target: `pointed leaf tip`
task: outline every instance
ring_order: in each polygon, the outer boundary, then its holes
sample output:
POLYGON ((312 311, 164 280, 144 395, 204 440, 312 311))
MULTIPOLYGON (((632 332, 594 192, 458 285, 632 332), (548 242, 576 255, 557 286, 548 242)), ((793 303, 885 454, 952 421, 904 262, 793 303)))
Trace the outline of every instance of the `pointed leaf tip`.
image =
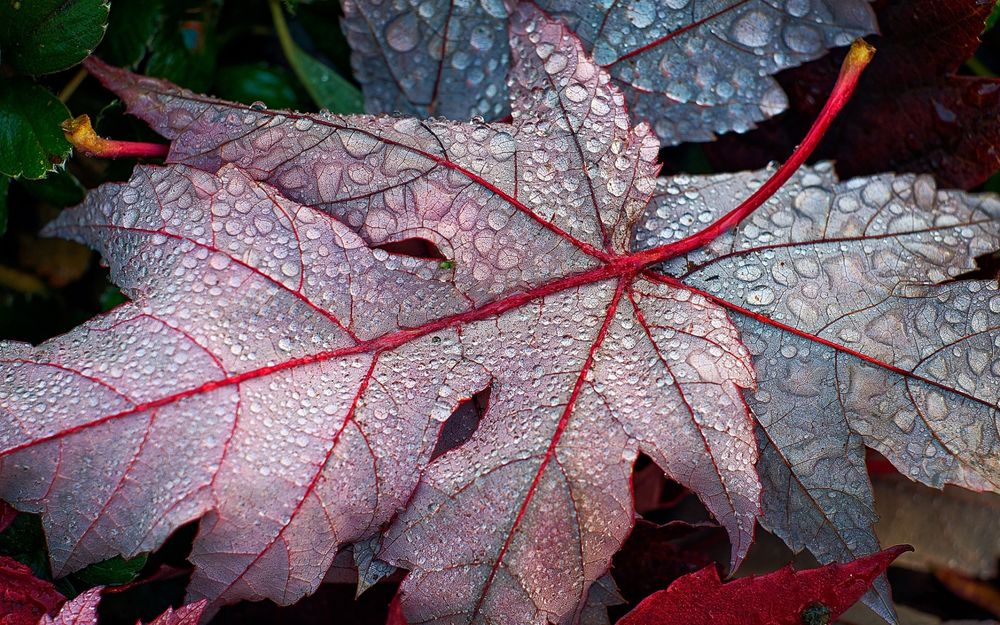
POLYGON ((617 625, 687 625, 709 623, 716 625, 738 625, 746 623, 767 623, 771 625, 796 625, 832 622, 862 597, 872 583, 903 552, 913 550, 909 545, 899 545, 845 564, 833 564, 803 571, 794 571, 790 565, 770 574, 743 578, 722 584, 713 565, 680 578, 668 587, 649 596, 619 621, 617 625))
MULTIPOLYGON (((38 625, 96 625, 98 621, 98 616, 97 612, 104 587, 98 586, 82 593, 72 600, 64 604, 58 613, 53 616, 44 615, 38 625)), ((197 625, 201 619, 207 605, 205 599, 178 607, 177 609, 169 608, 148 624, 150 625, 197 625)))

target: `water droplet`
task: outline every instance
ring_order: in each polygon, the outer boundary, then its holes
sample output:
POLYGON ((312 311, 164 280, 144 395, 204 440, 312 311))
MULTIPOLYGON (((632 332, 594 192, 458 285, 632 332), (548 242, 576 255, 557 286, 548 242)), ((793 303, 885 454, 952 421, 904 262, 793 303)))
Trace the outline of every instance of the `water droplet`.
POLYGON ((738 43, 750 47, 761 47, 770 42, 772 26, 770 18, 764 13, 760 11, 750 11, 735 21, 731 30, 732 37, 738 43))
POLYGON ((385 37, 387 42, 390 47, 398 52, 408 52, 414 49, 419 43, 419 33, 416 14, 408 11, 401 14, 389 22, 385 28, 385 37))

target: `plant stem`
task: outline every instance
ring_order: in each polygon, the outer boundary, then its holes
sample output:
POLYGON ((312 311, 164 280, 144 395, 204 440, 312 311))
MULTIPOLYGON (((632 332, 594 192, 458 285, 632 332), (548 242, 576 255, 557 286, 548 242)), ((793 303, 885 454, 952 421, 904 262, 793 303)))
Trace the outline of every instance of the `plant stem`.
POLYGON ((88 73, 84 67, 80 67, 78 71, 73 76, 66 84, 58 94, 58 99, 65 104, 86 77, 87 77, 88 73))
POLYGON ((280 0, 269 0, 269 5, 276 34, 284 54, 295 71, 298 72, 297 65, 293 60, 295 55, 295 43, 293 41, 284 16, 280 0))
POLYGON ((101 158, 163 158, 167 156, 170 146, 166 144, 110 140, 100 137, 93 129, 88 115, 82 115, 62 123, 62 128, 67 139, 75 149, 90 156, 101 158))
POLYGON ((733 210, 703 230, 678 241, 635 254, 637 260, 644 266, 677 257, 704 246, 734 227, 751 214, 777 192, 805 162, 815 149, 837 115, 847 103, 856 87, 861 74, 870 61, 876 50, 861 39, 854 42, 844 62, 835 85, 822 110, 802 141, 789 158, 760 188, 733 210))
POLYGON ((998 76, 984 63, 976 57, 972 57, 965 62, 966 66, 974 75, 982 77, 994 78, 998 76))

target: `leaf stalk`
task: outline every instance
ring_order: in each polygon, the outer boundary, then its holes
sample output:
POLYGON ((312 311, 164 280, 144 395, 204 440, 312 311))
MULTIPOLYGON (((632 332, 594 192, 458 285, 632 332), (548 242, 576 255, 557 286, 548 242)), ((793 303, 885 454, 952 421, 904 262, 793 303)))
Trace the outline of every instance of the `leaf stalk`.
POLYGON ((66 138, 76 150, 93 157, 104 158, 163 158, 167 156, 169 149, 169 144, 164 144, 111 140, 100 137, 93 128, 89 116, 85 114, 72 119, 67 120, 61 124, 66 138))
POLYGON ((853 43, 840 71, 838 78, 823 108, 802 141, 787 160, 750 196, 734 209, 706 228, 679 241, 663 245, 634 255, 639 265, 643 267, 681 256, 704 246, 736 226, 772 197, 806 161, 816 148, 836 117, 848 102, 856 87, 862 73, 873 57, 876 48, 859 38, 853 43))

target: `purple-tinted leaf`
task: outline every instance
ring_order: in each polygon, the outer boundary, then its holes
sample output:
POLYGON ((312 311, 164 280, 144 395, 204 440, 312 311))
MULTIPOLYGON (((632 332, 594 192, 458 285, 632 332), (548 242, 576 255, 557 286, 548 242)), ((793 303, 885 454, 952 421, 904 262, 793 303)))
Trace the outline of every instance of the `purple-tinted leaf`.
POLYGON ((190 559, 196 565, 189 596, 220 602, 267 598, 288 604, 315 589, 341 546, 374 538, 390 521, 376 559, 411 570, 402 590, 410 621, 533 623, 574 618, 612 600, 601 579, 632 525, 630 466, 640 450, 700 496, 730 534, 736 562, 746 553, 760 506, 752 426, 738 390, 754 384, 748 355, 723 311, 704 298, 642 276, 628 250, 632 230, 655 187, 657 142, 646 126, 629 127, 621 94, 564 28, 525 4, 512 18, 515 88, 523 92, 511 125, 283 114, 217 102, 90 62, 90 68, 173 141, 167 167, 139 167, 128 183, 106 185, 48 227, 46 232, 86 242, 100 251, 131 302, 39 347, 0 344, 4 383, 0 396, 4 421, 0 482, 4 498, 43 515, 54 567, 60 574, 115 553, 150 550, 182 523, 202 518, 190 559), (489 387, 489 406, 469 440, 429 463, 442 426, 457 406, 489 387), (417 237, 433 242, 449 262, 390 253, 378 245, 417 237), (535 50, 557 48, 544 62, 535 50))
POLYGON ((38 625, 95 625, 97 621, 97 606, 100 600, 101 587, 97 587, 84 592, 71 601, 65 603, 55 616, 43 616, 38 625))
MULTIPOLYGON (((872 527, 876 517, 864 461, 864 445, 880 451, 908 477, 937 487, 949 483, 983 491, 1000 486, 1000 444, 993 423, 999 417, 1000 295, 994 282, 976 281, 940 284, 974 266, 974 257, 1000 247, 1000 202, 994 197, 938 190, 929 176, 888 175, 837 182, 828 163, 801 172, 737 230, 665 270, 725 301, 756 361, 759 390, 747 398, 757 422, 761 455, 757 466, 764 484, 764 526, 778 534, 794 549, 808 548, 821 562, 846 561, 879 549, 872 527)), ((713 222, 723 199, 757 188, 767 172, 705 177, 679 177, 663 183, 637 235, 640 246, 651 247, 681 236, 685 223, 713 222)), ((868 601, 884 616, 892 614, 886 585, 881 581, 868 601)))
MULTIPOLYGON (((181 523, 202 519, 190 558, 196 568, 188 593, 219 603, 264 598, 287 604, 314 590, 339 552, 353 544, 371 582, 379 562, 408 569, 400 600, 409 623, 545 624, 597 619, 614 594, 602 579, 633 524, 630 469, 640 451, 699 496, 730 536, 734 564, 746 553, 761 508, 759 470, 778 482, 784 469, 802 482, 799 500, 822 489, 826 463, 853 479, 849 448, 840 468, 832 449, 852 433, 925 482, 991 487, 998 458, 990 432, 997 392, 994 287, 981 282, 928 285, 967 269, 974 253, 997 245, 996 199, 938 192, 924 178, 894 177, 838 183, 825 167, 804 172, 735 231, 713 241, 703 229, 749 194, 763 174, 665 181, 654 203, 657 143, 647 125, 630 125, 621 91, 564 26, 524 3, 511 16, 512 124, 274 112, 220 102, 90 61, 87 67, 172 142, 167 166, 138 168, 128 183, 105 185, 47 228, 98 248, 131 302, 39 346, 0 343, 0 494, 21 508, 42 513, 55 570, 62 573, 115 554, 151 550, 181 523), (742 390, 756 387, 750 355, 729 315, 742 327, 764 378, 753 400, 761 429, 795 464, 760 457, 742 390), (457 408, 488 390, 488 401, 475 426, 441 449, 442 431, 457 408), (633 229, 646 211, 639 243, 686 241, 634 253, 633 229), (406 254, 417 240, 429 253, 406 254), (795 429, 816 428, 815 442, 795 429), (669 258, 666 275, 650 270, 669 258)), ((860 528, 835 526, 809 546, 842 558, 871 532, 859 504, 832 497, 795 515, 786 536, 818 524, 854 523, 860 528)), ((785 491, 774 494, 764 521, 776 527, 773 510, 791 505, 785 491)))
MULTIPOLYGON (((847 45, 854 38, 877 30, 868 0, 647 0, 617 4, 607 1, 539 0, 539 7, 562 18, 583 41, 585 48, 624 91, 635 120, 649 120, 664 144, 709 140, 717 133, 748 130, 758 122, 787 108, 786 96, 771 74, 821 56, 830 47, 847 45)), ((501 0, 461 3, 443 0, 375 2, 368 0, 347 0, 343 26, 353 50, 352 61, 365 92, 367 110, 374 113, 397 112, 418 116, 439 115, 458 120, 476 115, 496 120, 507 115, 508 99, 505 80, 510 57, 505 35, 507 13, 501 0)), ((540 49, 539 56, 547 57, 549 50, 540 49)))
MULTIPOLYGON (((98 621, 97 609, 100 602, 102 587, 97 587, 82 593, 74 599, 66 603, 55 616, 46 616, 42 618, 38 625, 97 625, 98 621)), ((149 625, 198 625, 206 606, 204 601, 182 606, 176 610, 170 608, 150 622, 149 625)))

